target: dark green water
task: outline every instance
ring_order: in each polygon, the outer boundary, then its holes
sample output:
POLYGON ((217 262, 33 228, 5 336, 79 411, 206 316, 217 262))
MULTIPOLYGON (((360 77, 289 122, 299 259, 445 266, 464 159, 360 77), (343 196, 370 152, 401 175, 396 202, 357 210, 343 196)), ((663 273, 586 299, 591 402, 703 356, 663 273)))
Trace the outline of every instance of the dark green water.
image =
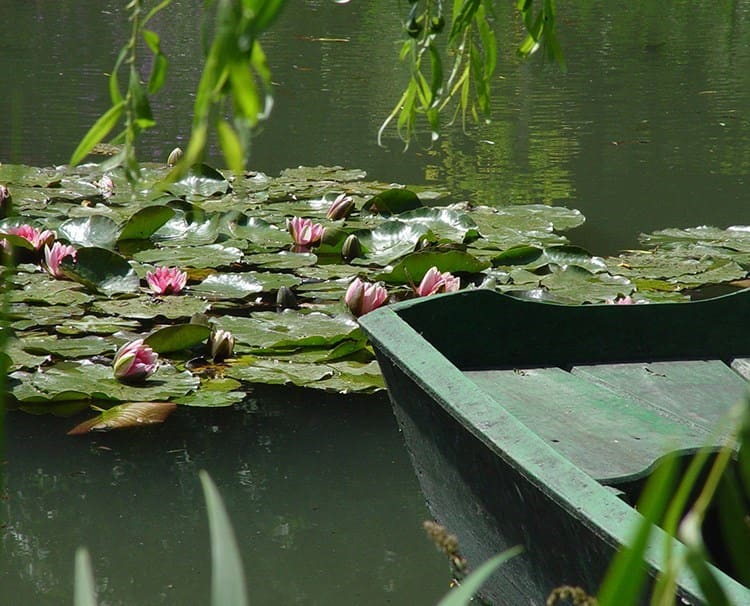
MULTIPOLYGON (((432 147, 415 143, 406 153, 392 136, 379 148, 374 136, 405 80, 396 59, 403 2, 352 2, 342 5, 319 0, 292 3, 264 43, 274 72, 276 109, 253 145, 253 168, 272 174, 292 165, 336 164, 365 169, 371 178, 394 182, 446 184, 458 198, 489 204, 550 203, 580 208, 589 220, 570 237, 599 255, 637 246, 637 234, 670 226, 747 224, 750 168, 750 9, 741 2, 698 3, 689 1, 609 3, 586 1, 560 3, 559 30, 569 68, 567 75, 535 58, 523 65, 512 54, 520 34, 510 2, 498 7, 499 62, 493 120, 487 124, 449 127, 432 147)), ((385 398, 342 399, 282 390, 262 390, 252 411, 180 411, 165 426, 144 432, 76 439, 65 436, 70 421, 13 414, 7 421, 7 501, 0 502, 4 520, 0 593, 2 606, 71 603, 73 551, 82 543, 91 549, 103 604, 207 604, 209 585, 208 537, 197 471, 208 468, 221 489, 239 534, 253 604, 432 604, 444 591, 448 578, 446 564, 422 536, 420 524, 427 514, 385 398)), ((5 33, 0 39, 0 161, 44 165, 65 163, 79 138, 108 104, 106 75, 125 34, 124 1, 22 2, 0 0, 5 33)), ((169 18, 155 22, 171 64, 169 83, 155 101, 157 128, 143 139, 140 158, 162 162, 174 145, 185 145, 200 58, 200 2, 175 1, 169 18)))
POLYGON ((101 434, 78 439, 64 435, 77 421, 12 413, 7 420, 7 498, 0 506, 3 521, 0 590, 3 606, 52 605, 72 603, 73 553, 82 544, 91 551, 102 605, 209 604, 210 556, 207 522, 197 471, 207 469, 220 489, 235 528, 245 566, 251 604, 347 605, 352 604, 433 604, 448 587, 447 564, 423 535, 421 521, 428 517, 390 408, 384 398, 324 396, 286 389, 260 389, 241 410, 179 409, 165 425, 136 432, 101 434))

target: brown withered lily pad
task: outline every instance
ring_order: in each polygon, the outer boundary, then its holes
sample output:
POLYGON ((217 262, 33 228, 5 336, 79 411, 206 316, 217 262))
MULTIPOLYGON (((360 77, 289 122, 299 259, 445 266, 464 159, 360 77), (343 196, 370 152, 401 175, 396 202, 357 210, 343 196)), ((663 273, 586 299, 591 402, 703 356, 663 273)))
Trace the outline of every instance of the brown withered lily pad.
POLYGON ((108 431, 116 429, 124 429, 159 423, 163 422, 176 408, 176 404, 169 402, 135 402, 115 406, 107 410, 102 411, 99 415, 78 425, 68 432, 68 435, 81 435, 95 431, 108 431))

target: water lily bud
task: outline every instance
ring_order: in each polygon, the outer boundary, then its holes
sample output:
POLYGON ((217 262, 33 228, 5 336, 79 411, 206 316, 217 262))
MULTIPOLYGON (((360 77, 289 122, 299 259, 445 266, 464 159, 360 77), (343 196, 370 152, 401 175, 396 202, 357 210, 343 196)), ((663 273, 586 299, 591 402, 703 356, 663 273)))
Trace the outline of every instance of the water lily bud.
POLYGON ((170 153, 167 160, 167 164, 170 168, 174 166, 183 158, 183 150, 179 147, 175 147, 170 153))
POLYGON ((342 249, 342 258, 348 263, 352 260, 361 256, 362 254, 362 247, 359 238, 354 234, 350 234, 344 242, 342 249))
POLYGON ((113 369, 114 377, 119 381, 127 383, 138 383, 143 381, 150 376, 157 370, 157 365, 158 356, 148 345, 144 344, 143 339, 138 339, 122 346, 115 355, 113 363, 113 369))
POLYGON ((10 213, 8 212, 11 202, 11 195, 9 189, 4 185, 0 184, 0 217, 5 217, 10 213))
POLYGON ((276 303, 278 309, 295 309, 298 305, 297 299, 293 291, 288 286, 281 286, 277 292, 277 299, 276 303))
POLYGON ((383 305, 388 297, 388 293, 385 287, 379 284, 369 284, 362 281, 356 277, 349 286, 345 294, 344 301, 352 313, 357 317, 364 315, 383 305))
POLYGON ((108 174, 104 174, 99 180, 96 185, 99 190, 101 194, 104 198, 108 198, 114 195, 114 191, 115 187, 112 178, 108 174))
POLYGON ((354 201, 352 197, 345 194, 340 194, 334 201, 327 212, 327 218, 330 220, 338 220, 347 218, 351 213, 354 208, 354 201))
POLYGON ((233 354, 235 343, 235 339, 231 332, 222 329, 218 329, 212 332, 209 340, 211 355, 214 362, 220 362, 232 356, 233 354))

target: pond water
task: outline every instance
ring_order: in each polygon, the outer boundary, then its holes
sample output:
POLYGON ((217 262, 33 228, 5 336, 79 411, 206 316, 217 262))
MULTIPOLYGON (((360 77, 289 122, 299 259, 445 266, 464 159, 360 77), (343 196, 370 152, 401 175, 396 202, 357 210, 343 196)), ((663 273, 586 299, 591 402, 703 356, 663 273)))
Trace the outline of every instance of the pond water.
MULTIPOLYGON (((395 59, 400 43, 399 3, 309 1, 292 3, 264 42, 274 73, 275 105, 273 116, 253 143, 252 168, 274 175, 289 166, 331 164, 367 170, 369 178, 392 182, 445 184, 456 198, 496 205, 538 202, 580 208, 589 220, 569 237, 598 255, 637 246, 639 233, 672 226, 745 224, 750 153, 750 9, 741 3, 637 2, 613 4, 579 0, 560 7, 559 32, 569 68, 565 75, 538 58, 522 64, 512 55, 520 33, 510 2, 498 7, 499 64, 492 122, 448 128, 430 148, 425 137, 407 149, 392 135, 379 148, 374 134, 399 94, 405 75, 395 59)), ((224 495, 241 541, 253 604, 430 604, 445 591, 448 579, 446 563, 424 539, 419 525, 427 514, 385 397, 341 398, 262 388, 248 411, 179 411, 165 426, 144 432, 76 439, 65 436, 71 421, 14 414, 7 419, 7 495, 0 587, 4 604, 58 604, 72 597, 72 554, 81 543, 91 550, 103 600, 107 604, 206 603, 209 589, 207 524, 196 471, 208 468, 224 495)), ((0 2, 0 14, 13 31, 0 39, 0 121, 0 161, 45 165, 65 163, 77 141, 108 104, 106 75, 125 36, 124 2, 87 0, 73 3, 0 2)), ((154 106, 158 127, 143 138, 140 159, 162 161, 175 145, 185 145, 200 60, 200 3, 174 0, 169 16, 155 23, 170 61, 170 77, 154 106)))

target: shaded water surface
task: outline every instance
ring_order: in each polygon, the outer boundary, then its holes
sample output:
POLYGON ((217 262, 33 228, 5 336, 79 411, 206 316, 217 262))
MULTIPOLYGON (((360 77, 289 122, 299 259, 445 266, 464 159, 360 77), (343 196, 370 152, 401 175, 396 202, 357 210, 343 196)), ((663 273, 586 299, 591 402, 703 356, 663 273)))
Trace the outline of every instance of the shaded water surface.
POLYGON ((446 561, 425 538, 420 524, 427 514, 386 397, 336 397, 283 389, 262 389, 237 410, 179 409, 165 424, 140 431, 104 434, 75 438, 64 435, 77 421, 14 413, 7 418, 7 498, 0 506, 3 522, 0 591, 2 606, 55 605, 72 602, 73 553, 82 544, 91 552, 102 605, 209 604, 210 554, 206 514, 197 471, 207 469, 221 490, 241 547, 252 604, 433 604, 446 589, 449 578, 446 561))

